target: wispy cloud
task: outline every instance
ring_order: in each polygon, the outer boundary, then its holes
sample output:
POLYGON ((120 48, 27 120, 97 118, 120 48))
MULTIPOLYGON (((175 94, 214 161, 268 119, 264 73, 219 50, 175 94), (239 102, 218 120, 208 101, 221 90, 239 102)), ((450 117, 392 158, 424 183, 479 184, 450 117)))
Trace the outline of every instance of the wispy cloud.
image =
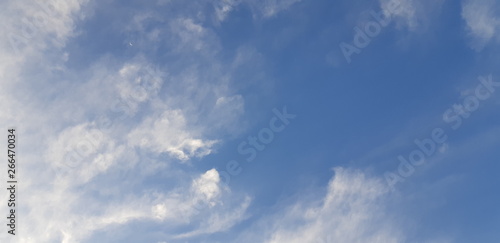
POLYGON ((500 7, 496 1, 492 0, 485 0, 481 1, 475 0, 464 0, 462 3, 462 17, 465 21, 466 25, 466 29, 470 38, 470 44, 473 49, 477 51, 482 50, 490 41, 500 41, 500 20, 498 17, 498 11, 500 11, 500 7))
POLYGON ((414 0, 380 0, 380 5, 381 9, 390 12, 395 20, 397 28, 406 29, 410 31, 419 31, 423 29, 427 29, 431 23, 431 20, 434 14, 439 13, 441 7, 446 0, 431 1, 431 0, 418 1, 414 0))
MULTIPOLYGON (((5 105, 0 114, 2 127, 16 125, 23 140, 19 146, 19 151, 27 161, 21 165, 25 176, 22 182, 24 197, 19 216, 27 220, 22 224, 18 242, 84 242, 99 231, 139 221, 169 227, 173 232, 165 235, 165 240, 190 237, 227 230, 245 218, 251 199, 243 194, 234 193, 221 184, 218 171, 213 169, 202 172, 178 162, 200 159, 213 152, 213 145, 229 133, 243 129, 236 124, 245 111, 245 99, 231 84, 237 68, 255 60, 249 54, 244 61, 239 52, 227 61, 219 57, 221 50, 217 34, 196 17, 197 11, 183 16, 160 16, 154 12, 138 11, 137 16, 114 27, 118 32, 125 33, 132 48, 142 48, 125 60, 107 53, 95 53, 90 63, 75 69, 68 64, 68 60, 78 63, 79 57, 74 55, 66 43, 78 40, 78 33, 84 33, 79 23, 98 5, 85 5, 88 1, 50 2, 44 7, 29 1, 8 1, 2 3, 2 30, 0 68, 3 88, 0 92, 0 99, 5 105), (145 54, 160 47, 166 48, 164 62, 159 62, 145 54), (151 29, 144 27, 152 20, 167 24, 151 29), (141 187, 149 180, 159 181, 145 189, 141 187), (133 33, 147 38, 133 38, 133 33), (165 186, 162 181, 174 182, 165 186)), ((3 234, 0 241, 8 242, 3 234)))
POLYGON ((399 227, 387 205, 388 199, 388 190, 382 180, 364 174, 363 172, 340 168, 336 168, 334 177, 330 180, 325 196, 318 200, 299 199, 281 213, 271 216, 264 220, 273 222, 266 226, 270 228, 265 236, 256 237, 255 235, 250 236, 248 242, 259 241, 271 243, 294 242, 328 243, 333 242, 401 242, 405 241, 404 230, 399 227))

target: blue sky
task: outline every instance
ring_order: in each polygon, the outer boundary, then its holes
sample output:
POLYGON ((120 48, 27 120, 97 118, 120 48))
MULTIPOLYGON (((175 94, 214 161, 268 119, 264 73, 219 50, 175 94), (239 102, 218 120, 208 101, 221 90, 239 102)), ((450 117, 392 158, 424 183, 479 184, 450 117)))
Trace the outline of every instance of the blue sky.
MULTIPOLYGON (((500 221, 498 179, 500 85, 498 59, 500 39, 500 3, 494 0, 421 0, 335 1, 313 0, 220 0, 94 1, 90 0, 42 1, 25 0, 1 2, 0 74, 1 128, 16 127, 19 176, 17 236, 1 233, 0 242, 151 242, 158 243, 211 242, 319 243, 342 242, 498 242, 500 221)), ((0 209, 5 215, 10 209, 2 202, 0 209)), ((7 201, 9 194, 3 193, 2 200, 7 201)))

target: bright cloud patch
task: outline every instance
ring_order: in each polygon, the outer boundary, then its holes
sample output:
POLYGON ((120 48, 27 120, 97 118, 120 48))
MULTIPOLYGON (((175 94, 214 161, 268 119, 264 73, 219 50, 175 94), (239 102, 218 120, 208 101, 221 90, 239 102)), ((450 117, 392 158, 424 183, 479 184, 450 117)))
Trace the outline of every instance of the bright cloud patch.
POLYGON ((496 1, 492 0, 486 0, 482 1, 474 0, 464 0, 462 3, 462 16, 466 23, 466 27, 471 39, 471 47, 476 50, 479 51, 485 47, 492 40, 496 41, 500 40, 500 22, 499 15, 500 7, 496 1))
MULTIPOLYGON (((433 242, 445 242, 460 238, 468 242, 486 242, 497 237, 495 206, 500 200, 494 193, 477 193, 476 187, 486 192, 494 191, 497 154, 487 149, 497 147, 495 115, 495 102, 480 102, 469 94, 473 92, 495 97, 494 91, 500 84, 495 70, 490 70, 493 78, 480 90, 464 91, 459 103, 449 97, 465 77, 494 66, 494 45, 499 43, 499 4, 493 0, 462 0, 461 7, 444 0, 315 1, 297 0, 161 0, 154 1, 39 0, 2 0, 0 4, 0 135, 5 153, 6 129, 16 127, 17 233, 14 239, 4 231, 0 236, 0 242, 38 243, 43 242, 83 243, 88 242, 162 242, 166 243, 207 242, 275 243, 430 242, 435 235, 447 236, 433 242), (397 167, 398 154, 414 150, 425 129, 433 126, 445 128, 447 120, 441 120, 442 108, 451 106, 464 124, 458 131, 447 130, 450 141, 438 149, 439 162, 421 169, 391 194, 380 174, 397 167), (334 70, 323 61, 324 54, 340 46, 343 40, 352 40, 351 54, 360 56, 334 70), (471 179, 456 191, 432 182, 449 174, 471 179), (285 130, 276 128, 287 115, 299 117, 285 130), (484 138, 472 143, 469 137, 489 127, 484 138), (440 200, 426 200, 424 205, 411 205, 416 199, 436 196, 440 200), (274 107, 289 107, 291 113, 276 114, 274 107), (454 41, 463 35, 464 25, 470 42, 454 41), (478 51, 492 46, 492 53, 472 53, 470 47, 478 51), (333 166, 345 166, 336 170, 332 179, 326 171, 333 166), (310 184, 306 197, 295 194, 310 184), (453 215, 447 222, 442 215, 453 215), (400 206, 397 196, 407 205, 400 206), (408 37, 401 42, 401 32, 408 37), (371 174, 363 173, 368 166, 371 174)), ((0 214, 5 218, 11 207, 6 204, 11 197, 5 189, 0 196, 0 214)), ((7 159, 4 155, 1 182, 9 180, 7 159)))
POLYGON ((217 141, 204 141, 201 139, 193 137, 187 127, 186 121, 181 111, 177 110, 173 110, 171 111, 166 111, 158 117, 152 118, 147 118, 140 126, 130 133, 128 139, 130 144, 149 149, 154 152, 159 153, 166 152, 181 160, 186 160, 192 157, 201 157, 210 153, 210 147, 217 141))
MULTIPOLYGON (((87 242, 100 232, 118 232, 119 228, 140 222, 168 228, 172 233, 160 237, 168 241, 227 230, 244 219, 251 201, 250 197, 232 192, 221 184, 218 171, 214 169, 199 172, 191 168, 179 167, 177 161, 187 161, 211 154, 220 134, 214 132, 233 127, 244 113, 244 97, 233 90, 230 84, 231 70, 222 70, 223 62, 217 60, 218 42, 216 35, 190 16, 162 18, 167 24, 148 33, 143 24, 158 15, 138 14, 135 20, 140 27, 133 29, 124 22, 114 30, 125 33, 140 31, 149 37, 142 41, 145 52, 161 44, 155 36, 173 36, 171 43, 165 44, 175 56, 166 66, 156 62, 141 51, 122 59, 107 53, 94 53, 88 64, 82 65, 67 44, 89 33, 79 28, 82 20, 95 13, 85 11, 95 6, 84 1, 48 2, 38 5, 30 1, 9 1, 2 4, 3 35, 1 41, 0 74, 4 87, 0 92, 0 99, 6 107, 1 113, 3 128, 7 119, 16 124, 24 141, 19 146, 26 162, 21 165, 24 172, 23 189, 23 202, 18 216, 26 219, 21 227, 23 233, 18 236, 19 242, 87 242), (193 58, 187 64, 180 57, 193 58), (210 66, 204 65, 206 59, 213 60, 210 66), (70 66, 69 60, 79 65, 70 66)), ((0 242, 9 242, 5 235, 1 235, 0 242)), ((0 210, 7 211, 6 205, 2 204, 0 210)))
POLYGON ((342 243, 355 242, 372 242, 376 243, 405 242, 399 229, 390 219, 384 206, 384 201, 388 190, 381 180, 368 177, 359 172, 336 168, 334 178, 330 181, 326 196, 319 202, 300 202, 287 209, 283 217, 279 218, 275 224, 275 230, 265 242, 270 243, 300 243, 304 242, 317 243, 323 243, 338 242, 342 243))

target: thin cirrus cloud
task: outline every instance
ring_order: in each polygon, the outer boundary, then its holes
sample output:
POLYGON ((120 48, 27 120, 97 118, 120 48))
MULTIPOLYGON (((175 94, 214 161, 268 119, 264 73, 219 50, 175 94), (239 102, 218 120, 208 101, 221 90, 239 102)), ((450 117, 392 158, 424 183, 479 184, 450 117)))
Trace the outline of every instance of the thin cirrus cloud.
MULTIPOLYGON (((196 14, 168 19, 154 14, 138 13, 131 24, 121 26, 123 32, 148 38, 141 39, 129 38, 130 47, 148 47, 143 51, 154 50, 162 45, 171 47, 170 54, 189 58, 189 63, 173 60, 167 65, 155 63, 139 52, 130 60, 120 60, 108 54, 97 56, 85 67, 74 70, 66 62, 73 59, 72 50, 67 48, 67 43, 79 38, 86 31, 79 29, 80 23, 94 16, 91 1, 47 2, 37 5, 29 1, 3 2, 3 32, 7 33, 1 41, 2 53, 1 72, 3 79, 2 100, 7 104, 1 118, 17 123, 21 136, 28 141, 19 147, 26 152, 23 209, 19 217, 31 219, 21 226, 20 242, 83 242, 92 238, 95 233, 107 229, 112 232, 116 225, 125 225, 139 221, 150 221, 171 228, 173 233, 165 233, 163 238, 180 240, 227 230, 246 217, 251 198, 242 194, 233 193, 221 183, 217 169, 211 169, 201 173, 178 168, 175 163, 203 157, 213 152, 212 148, 218 141, 213 129, 229 132, 241 129, 234 125, 244 113, 244 97, 231 88, 231 70, 223 70, 224 65, 239 68, 257 57, 251 48, 237 50, 233 63, 228 64, 216 57, 221 50, 216 36, 213 31, 201 25, 196 14), (178 183, 163 188, 156 186, 149 190, 137 190, 148 176, 154 176, 156 170, 170 170, 162 175, 178 183), (143 25, 152 19, 167 22, 166 26, 150 30, 143 25), (21 87, 31 99, 16 99, 21 87), (170 35, 166 42, 159 41, 164 35, 170 35), (151 152, 148 158, 143 157, 144 152, 151 152), (211 60, 210 66, 205 65, 205 60, 211 60), (206 118, 207 123, 196 122, 206 118), (37 168, 36 172, 26 168, 37 168), (32 83, 35 76, 38 83, 32 83)), ((268 6, 260 14, 269 17, 289 6, 275 3, 268 6)))
POLYGON ((335 174, 329 183, 325 195, 319 200, 300 200, 290 206, 282 213, 273 217, 272 229, 262 242, 272 243, 299 242, 321 243, 334 242, 405 242, 404 231, 399 227, 387 205, 387 200, 389 200, 388 189, 381 179, 365 175, 363 172, 336 168, 335 174))
MULTIPOLYGON (((25 153, 25 178, 23 182, 23 204, 20 217, 29 218, 21 227, 20 242, 81 242, 92 237, 95 232, 116 225, 124 225, 140 220, 163 223, 173 228, 200 222, 189 230, 169 237, 183 238, 226 230, 245 218, 246 209, 251 201, 249 197, 240 197, 221 185, 218 173, 214 168, 202 173, 176 168, 175 162, 204 157, 212 152, 211 148, 217 140, 205 138, 205 134, 214 123, 221 129, 228 127, 243 114, 244 98, 230 89, 226 75, 215 68, 224 64, 214 63, 214 68, 198 68, 201 63, 182 66, 173 71, 152 62, 140 54, 131 60, 119 60, 109 56, 98 57, 85 69, 76 72, 64 63, 73 56, 65 43, 79 36, 78 21, 88 15, 86 2, 47 2, 46 9, 27 1, 19 2, 10 1, 1 4, 13 12, 9 15, 3 14, 5 37, 2 41, 3 59, 1 66, 4 88, 1 96, 7 107, 2 117, 16 123, 22 137, 28 141, 19 146, 25 153), (177 185, 171 185, 169 189, 134 190, 158 169, 168 168, 180 173, 164 173, 166 177, 179 178, 177 185), (212 119, 212 124, 186 123, 187 117, 192 121, 200 111, 216 116, 229 115, 223 122, 212 119), (27 27, 21 23, 32 16, 39 16, 43 23, 27 27), (134 148, 153 152, 152 158, 143 158, 134 148), (22 86, 24 94, 30 94, 30 100, 15 98, 22 86), (163 163, 158 157, 162 152, 169 155, 163 163), (211 78, 214 82, 206 83, 202 76, 211 78), (147 144, 143 143, 145 138, 151 138, 147 144), (158 130, 151 134, 151 126, 158 130), (34 76, 39 83, 33 84, 34 76), (205 106, 198 105, 208 100, 205 106), (37 168, 36 172, 27 168, 37 168), (103 119, 107 125, 101 125, 103 119), (117 184, 117 179, 124 183, 117 184)), ((217 42, 205 41, 205 29, 189 18, 172 20, 169 30, 177 34, 179 42, 175 51, 182 55, 215 55, 217 42), (207 48, 215 52, 204 52, 207 48), (191 44, 198 47, 191 50, 191 44)))
POLYGON ((498 12, 500 11, 500 7, 496 1, 490 0, 479 1, 477 0, 464 0, 462 3, 462 18, 465 20, 466 28, 470 41, 471 48, 477 51, 482 50, 488 43, 493 41, 496 42, 500 40, 500 34, 499 30, 500 26, 500 20, 498 17, 498 12))
MULTIPOLYGON (((465 22, 466 30, 471 48, 477 51, 481 50, 491 41, 498 41, 499 37, 499 31, 500 21, 497 14, 500 9, 497 2, 493 0, 465 0, 461 2, 462 8, 462 17, 465 22)), ((388 9, 392 6, 397 6, 397 11, 393 11, 393 16, 396 20, 397 26, 406 28, 411 31, 416 31, 420 29, 428 27, 431 23, 432 18, 435 13, 441 11, 441 7, 447 0, 431 1, 395 0, 380 0, 381 9, 388 9)))
POLYGON ((290 203, 280 206, 280 210, 262 218, 252 230, 244 232, 237 238, 237 242, 296 243, 306 242, 311 243, 325 243, 338 242, 342 243, 355 242, 372 242, 376 243, 391 242, 424 242, 443 243, 456 242, 452 236, 440 234, 414 237, 414 227, 406 220, 402 220, 399 214, 405 206, 398 203, 406 203, 398 200, 397 194, 391 194, 383 178, 371 175, 359 170, 335 167, 333 176, 330 180, 324 194, 320 196, 302 196, 290 203))
POLYGON ((432 22, 432 18, 440 11, 442 6, 446 0, 439 0, 435 1, 427 0, 422 1, 408 0, 380 0, 380 9, 391 12, 396 24, 397 28, 406 29, 412 32, 419 31, 427 29, 432 22))
MULTIPOLYGON (((400 225, 398 216, 389 208, 391 196, 381 177, 371 176, 360 170, 336 168, 323 196, 315 199, 297 199, 278 213, 260 217, 253 214, 254 199, 247 191, 236 192, 222 181, 218 170, 205 163, 229 137, 245 132, 244 119, 251 103, 245 89, 250 87, 260 94, 272 93, 273 81, 265 71, 268 64, 253 40, 227 49, 220 35, 221 28, 240 7, 251 11, 251 21, 259 22, 272 21, 290 8, 307 4, 306 0, 266 1, 227 0, 211 1, 196 1, 193 5, 182 1, 157 1, 152 8, 138 2, 132 7, 117 8, 128 18, 109 17, 109 36, 119 36, 116 49, 102 52, 82 39, 97 28, 85 22, 108 13, 100 5, 119 4, 112 1, 50 1, 38 4, 25 0, 2 2, 1 31, 6 34, 0 39, 0 74, 3 87, 0 91, 0 102, 5 105, 0 115, 2 127, 16 125, 19 131, 19 152, 22 156, 23 186, 21 194, 19 242, 93 242, 97 239, 114 243, 140 233, 152 242, 210 242, 211 236, 226 232, 244 242, 318 242, 406 242, 412 232, 400 225), (250 219, 258 225, 250 228, 234 227, 250 219), (147 226, 132 232, 128 231, 138 223, 147 226), (85 58, 77 54, 87 52, 85 58)), ((498 6, 492 1, 485 1, 490 5, 479 5, 474 1, 463 1, 462 16, 472 40, 471 46, 478 50, 498 39, 498 21, 493 10, 498 6)), ((414 32, 427 25, 432 16, 428 10, 440 7, 444 1, 426 1, 400 0, 400 7, 393 13, 397 26, 414 32)), ((380 9, 387 9, 390 0, 380 0, 380 9)), ((6 205, 1 204, 0 211, 7 211, 6 205)), ((3 234, 0 241, 9 242, 3 234)), ((435 238, 434 242, 449 242, 435 238)))

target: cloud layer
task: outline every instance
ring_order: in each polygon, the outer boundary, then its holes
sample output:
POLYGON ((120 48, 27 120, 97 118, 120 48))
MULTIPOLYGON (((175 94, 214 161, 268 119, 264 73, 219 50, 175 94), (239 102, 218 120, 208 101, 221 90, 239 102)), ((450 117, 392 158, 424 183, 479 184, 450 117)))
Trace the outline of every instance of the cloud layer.
POLYGON ((483 49, 488 43, 492 41, 496 42, 500 40, 500 20, 498 16, 500 10, 500 6, 495 0, 486 0, 482 1, 474 0, 464 0, 462 3, 462 16, 466 23, 466 29, 470 39, 470 45, 474 50, 479 51, 483 49))
POLYGON ((340 242, 404 242, 404 238, 397 224, 390 219, 394 217, 386 207, 388 190, 381 180, 369 177, 358 171, 352 171, 336 167, 334 176, 329 183, 326 194, 320 201, 300 201, 288 208, 282 216, 276 218, 272 234, 264 241, 269 243, 302 242, 321 243, 340 242))

